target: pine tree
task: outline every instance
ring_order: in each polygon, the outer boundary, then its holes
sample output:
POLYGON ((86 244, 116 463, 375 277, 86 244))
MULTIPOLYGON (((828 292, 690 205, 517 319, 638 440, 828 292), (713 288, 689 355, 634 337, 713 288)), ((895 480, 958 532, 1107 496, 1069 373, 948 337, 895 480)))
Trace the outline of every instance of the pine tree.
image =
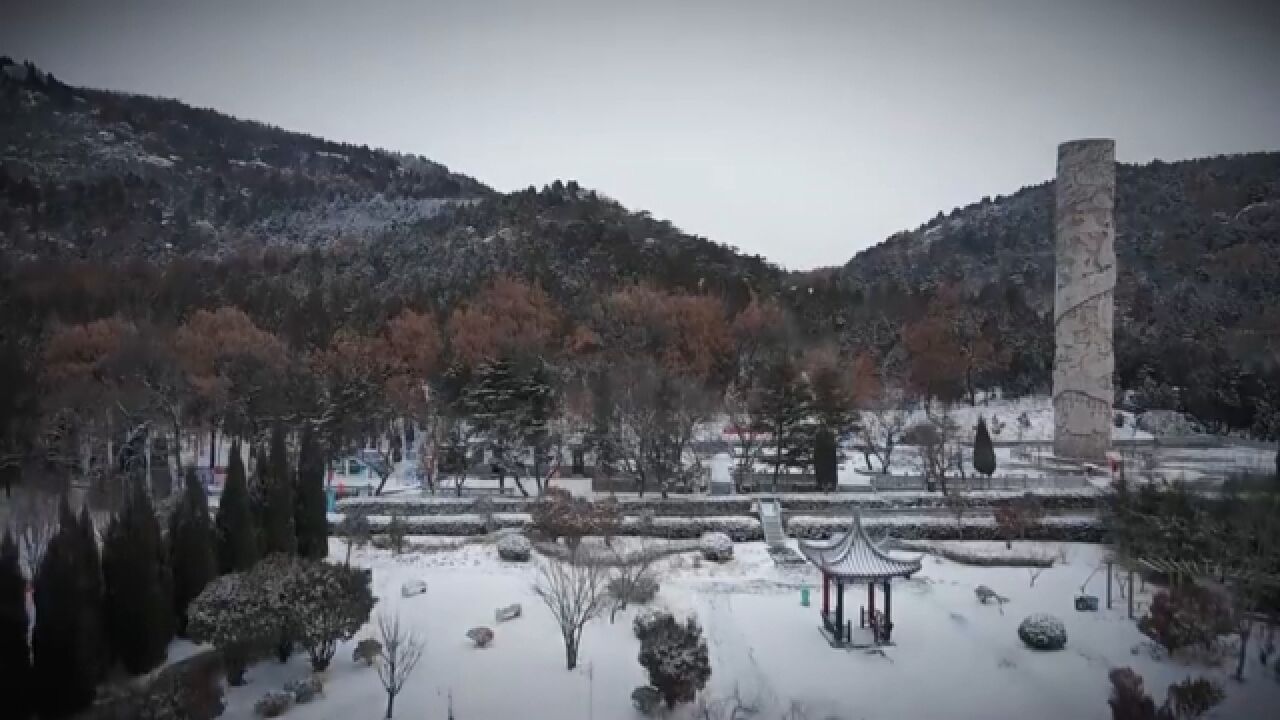
POLYGON ((80 545, 79 554, 83 567, 80 575, 83 581, 88 617, 85 632, 91 655, 96 659, 95 677, 100 680, 106 677, 111 665, 111 652, 107 635, 101 555, 96 528, 87 506, 82 506, 77 523, 80 545))
POLYGON ((996 458, 992 441, 984 419, 980 417, 976 430, 973 451, 973 466, 976 471, 988 477, 994 474, 996 467, 996 458))
POLYGON ((226 482, 216 516, 217 554, 220 573, 241 572, 249 570, 258 560, 256 524, 250 498, 240 445, 237 441, 232 445, 226 482))
POLYGON ((302 433, 297 479, 295 524, 296 528, 298 553, 304 557, 323 560, 328 554, 327 500, 324 487, 325 477, 324 457, 319 444, 309 424, 302 433))
POLYGON ((114 654, 128 673, 135 675, 149 671, 164 661, 172 634, 173 598, 164 558, 163 540, 153 506, 142 482, 131 480, 128 496, 123 507, 109 525, 103 551, 103 570, 108 634, 114 654))
POLYGON ((812 452, 813 434, 808 424, 812 406, 812 396, 793 359, 784 356, 770 364, 763 373, 760 391, 756 396, 752 411, 754 431, 770 433, 774 445, 773 470, 773 482, 775 490, 782 467, 807 465, 812 452))
POLYGON ((193 469, 186 472, 183 495, 177 508, 170 518, 169 545, 170 566, 173 578, 173 603, 176 631, 179 636, 186 636, 186 607, 218 573, 214 527, 211 520, 205 492, 193 469))
POLYGON ((272 431, 270 451, 265 463, 265 472, 260 474, 264 496, 263 515, 263 545, 264 555, 279 553, 294 554, 297 546, 294 518, 295 508, 293 488, 294 482, 289 470, 284 429, 278 425, 272 431))
POLYGON ((815 434, 814 447, 814 465, 817 487, 821 490, 835 490, 838 484, 838 456, 836 439, 830 430, 825 427, 820 427, 815 434))
POLYGON ((47 719, 68 717, 90 706, 96 693, 98 659, 93 656, 89 638, 91 616, 81 573, 84 561, 80 553, 82 546, 79 529, 64 497, 60 511, 63 521, 47 547, 36 575, 33 595, 36 617, 31 639, 33 668, 32 687, 36 697, 35 705, 41 717, 47 719))
POLYGON ((0 666, 3 670, 3 679, 9 689, 4 694, 3 704, 6 716, 19 720, 27 720, 33 710, 34 693, 31 682, 32 672, 28 634, 30 628, 26 605, 26 581, 21 569, 19 549, 11 534, 7 530, 0 545, 0 666))

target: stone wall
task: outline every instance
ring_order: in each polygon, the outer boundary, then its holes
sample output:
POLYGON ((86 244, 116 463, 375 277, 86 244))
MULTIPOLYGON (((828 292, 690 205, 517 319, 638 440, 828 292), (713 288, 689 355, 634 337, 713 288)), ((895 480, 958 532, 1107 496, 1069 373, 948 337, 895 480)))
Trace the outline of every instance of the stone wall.
POLYGON ((1054 452, 1059 457, 1102 463, 1111 446, 1114 359, 1113 346, 1113 296, 1117 270, 1114 246, 1114 205, 1115 183, 1114 140, 1090 139, 1062 143, 1058 152, 1055 217, 1056 272, 1053 396, 1055 425, 1054 452))

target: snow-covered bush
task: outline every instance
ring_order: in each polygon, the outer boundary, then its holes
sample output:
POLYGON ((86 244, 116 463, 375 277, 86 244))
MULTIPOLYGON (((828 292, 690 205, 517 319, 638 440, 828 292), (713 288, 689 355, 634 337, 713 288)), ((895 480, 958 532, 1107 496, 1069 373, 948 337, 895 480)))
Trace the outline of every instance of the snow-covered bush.
POLYGON ((290 681, 283 686, 285 691, 292 694, 297 704, 304 704, 310 702, 317 696, 323 694, 323 679, 319 676, 314 674, 306 677, 290 681))
POLYGON ((684 624, 678 623, 670 613, 661 613, 645 627, 640 639, 641 643, 639 662, 647 671, 651 685, 658 690, 669 709, 680 703, 693 701, 709 679, 711 672, 707 645, 700 626, 692 616, 684 624))
POLYGON ((1034 614, 1025 618, 1020 624, 1017 631, 1020 639, 1029 647, 1039 650, 1059 650, 1066 646, 1067 639, 1067 633, 1061 620, 1049 614, 1034 614))
POLYGON ((699 548, 703 557, 708 560, 716 562, 726 562, 733 558, 733 542, 728 535, 718 532, 709 532, 702 535, 699 541, 699 548))
POLYGON ((633 705, 637 711, 646 716, 652 716, 656 714, 661 706, 663 701, 661 693, 655 688, 651 686, 641 686, 634 689, 631 694, 631 698, 633 705))
POLYGON ((313 670, 319 672, 327 668, 333 657, 339 642, 351 639, 368 620, 373 608, 374 600, 370 586, 372 576, 369 570, 313 561, 300 561, 293 566, 292 573, 282 585, 283 614, 289 626, 289 636, 307 650, 313 670))
POLYGON ((188 636, 193 642, 213 644, 222 653, 228 683, 234 686, 242 685, 244 672, 255 648, 273 641, 280 632, 280 621, 270 606, 266 593, 259 583, 243 573, 233 573, 214 579, 188 606, 188 636))
POLYGON ((532 550, 532 545, 528 538, 521 534, 512 533, 502 536, 497 542, 497 550, 500 558, 505 561, 512 562, 527 562, 530 558, 532 550))
POLYGON ((269 718, 281 716, 287 712, 293 704, 294 698, 293 693, 278 691, 269 691, 254 703, 254 711, 257 716, 269 718))
POLYGON ((638 639, 641 639, 652 631, 653 627, 669 614, 658 610, 649 610, 638 614, 633 620, 633 632, 638 639))
POLYGON ((563 537, 569 545, 576 545, 581 538, 588 535, 615 536, 622 517, 616 503, 594 502, 574 497, 562 488, 553 487, 548 489, 533 505, 530 511, 533 528, 544 537, 553 541, 563 537))
POLYGON ((385 530, 390 549, 397 555, 402 553, 404 549, 406 537, 408 534, 408 527, 400 513, 393 513, 390 521, 386 526, 385 530))
POLYGON ((377 657, 382 655, 383 650, 381 642, 375 638, 366 638, 359 641, 353 650, 352 657, 352 661, 358 663, 363 663, 367 666, 372 666, 377 657))
POLYGON ((494 633, 492 629, 484 626, 472 627, 467 631, 466 635, 474 644, 478 648, 483 648, 488 646, 494 638, 494 633))

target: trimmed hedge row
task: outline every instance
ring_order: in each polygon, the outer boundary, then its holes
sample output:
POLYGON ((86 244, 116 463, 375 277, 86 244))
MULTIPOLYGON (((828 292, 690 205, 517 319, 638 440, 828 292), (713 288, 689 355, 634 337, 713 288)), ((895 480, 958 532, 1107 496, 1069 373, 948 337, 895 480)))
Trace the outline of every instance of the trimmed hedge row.
MULTIPOLYGON (((723 532, 736 542, 763 540, 763 532, 758 519, 748 516, 705 516, 701 517, 655 517, 648 521, 633 517, 625 517, 617 534, 627 536, 644 536, 671 539, 695 539, 708 532, 723 532)), ((960 527, 950 518, 864 518, 864 525, 875 534, 886 532, 901 540, 1002 540, 997 527, 991 521, 980 518, 966 519, 960 527)), ((1086 517, 1059 517, 1047 519, 1027 532, 1026 540, 1085 542, 1095 543, 1104 541, 1103 528, 1097 519, 1086 517)), ((485 534, 491 530, 482 516, 471 514, 458 515, 435 515, 402 517, 408 534, 461 536, 485 534)), ((834 517, 792 516, 785 520, 786 533, 790 536, 809 539, 824 539, 848 529, 848 519, 834 517)), ((523 528, 530 524, 528 514, 500 513, 493 516, 493 523, 499 528, 523 528)), ((373 533, 383 533, 391 517, 375 515, 369 518, 373 533)), ((338 533, 336 523, 331 532, 338 533)))
MULTIPOLYGON (((527 512, 535 499, 506 497, 458 498, 393 496, 347 498, 338 503, 341 512, 359 511, 379 515, 398 513, 410 516, 451 515, 485 512, 510 513, 527 512)), ((895 492, 820 495, 810 494, 778 494, 784 513, 847 513, 855 509, 883 509, 946 508, 941 493, 895 492)), ((625 515, 638 515, 643 511, 651 511, 658 517, 744 516, 753 514, 756 498, 752 496, 704 496, 660 498, 662 497, 624 497, 613 499, 625 515)), ((1042 490, 1032 493, 1046 510, 1090 510, 1098 508, 1102 497, 1098 490, 1081 490, 1064 491, 1042 490)), ((1025 495, 1016 491, 978 491, 965 495, 973 507, 991 507, 1025 495)))

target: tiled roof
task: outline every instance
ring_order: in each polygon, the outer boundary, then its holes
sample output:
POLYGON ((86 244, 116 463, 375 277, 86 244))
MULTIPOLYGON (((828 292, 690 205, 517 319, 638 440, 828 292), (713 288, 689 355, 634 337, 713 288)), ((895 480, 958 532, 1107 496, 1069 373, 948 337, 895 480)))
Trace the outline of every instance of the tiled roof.
POLYGON ((858 581, 867 581, 899 577, 908 577, 921 569, 920 557, 906 560, 893 557, 878 547, 867 537, 859 516, 855 512, 849 531, 825 541, 799 541, 799 549, 806 558, 828 574, 843 580, 858 581))

